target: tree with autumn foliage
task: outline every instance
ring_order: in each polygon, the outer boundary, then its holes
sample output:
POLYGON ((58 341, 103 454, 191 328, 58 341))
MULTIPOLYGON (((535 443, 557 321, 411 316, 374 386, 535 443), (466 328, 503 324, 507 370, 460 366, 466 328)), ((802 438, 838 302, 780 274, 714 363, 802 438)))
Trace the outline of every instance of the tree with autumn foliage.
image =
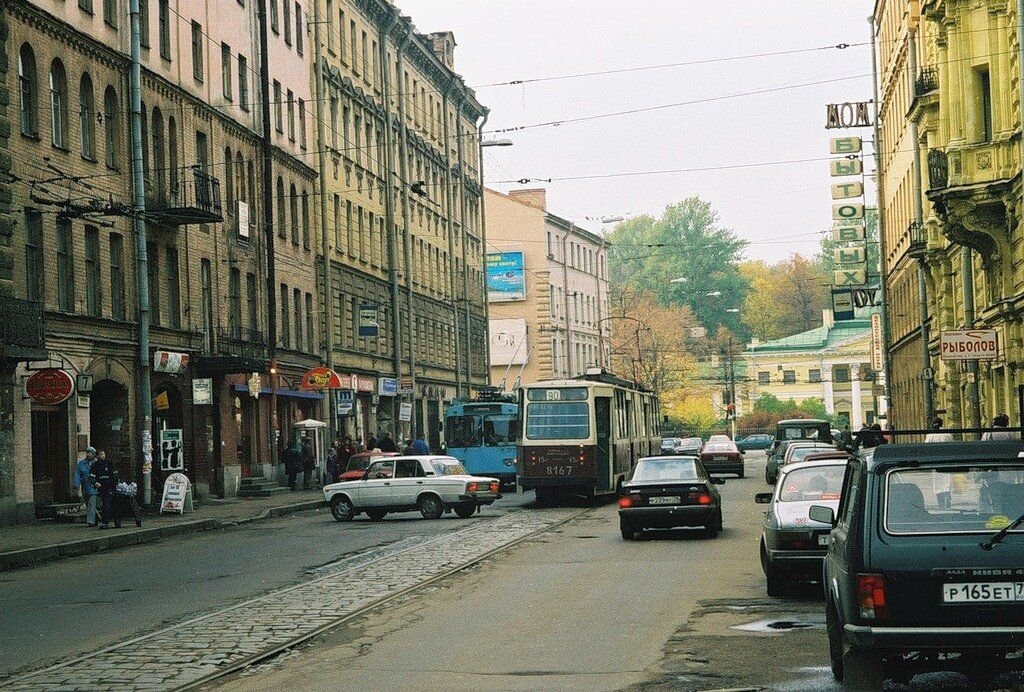
POLYGON ((750 261, 742 263, 739 268, 740 273, 752 286, 746 297, 742 311, 743 322, 753 335, 763 341, 780 338, 812 329, 821 325, 823 309, 830 307, 830 278, 820 258, 810 259, 799 254, 794 254, 773 266, 761 261, 750 261))

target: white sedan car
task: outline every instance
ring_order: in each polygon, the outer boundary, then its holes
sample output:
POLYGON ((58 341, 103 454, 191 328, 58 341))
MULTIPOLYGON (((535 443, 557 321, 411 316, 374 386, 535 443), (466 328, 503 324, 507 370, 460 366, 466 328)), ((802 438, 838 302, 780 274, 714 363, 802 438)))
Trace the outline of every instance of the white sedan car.
POLYGON ((438 519, 446 511, 453 510, 460 518, 468 518, 482 505, 489 505, 501 497, 499 479, 469 475, 457 459, 445 456, 409 456, 384 458, 373 462, 362 479, 336 483, 324 486, 324 496, 336 521, 349 521, 363 511, 373 520, 381 520, 387 513, 418 510, 425 519, 438 519))

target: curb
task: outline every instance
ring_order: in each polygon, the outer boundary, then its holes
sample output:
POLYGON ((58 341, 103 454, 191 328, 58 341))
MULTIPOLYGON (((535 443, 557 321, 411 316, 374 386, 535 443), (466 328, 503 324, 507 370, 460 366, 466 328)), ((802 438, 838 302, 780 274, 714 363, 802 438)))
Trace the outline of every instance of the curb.
POLYGON ((0 573, 70 557, 80 556, 100 551, 121 548, 158 541, 169 537, 202 531, 212 530, 256 522, 270 518, 276 518, 325 506, 324 500, 313 500, 266 509, 258 515, 234 521, 224 521, 212 518, 194 520, 165 526, 142 529, 121 534, 106 535, 62 543, 15 550, 0 553, 0 573))

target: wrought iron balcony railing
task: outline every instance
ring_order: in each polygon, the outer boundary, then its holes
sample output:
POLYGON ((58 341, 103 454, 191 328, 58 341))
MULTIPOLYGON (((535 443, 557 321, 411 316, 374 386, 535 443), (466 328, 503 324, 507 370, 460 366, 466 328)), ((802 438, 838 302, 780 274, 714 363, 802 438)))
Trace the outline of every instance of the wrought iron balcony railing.
POLYGON ((146 210, 148 219, 157 224, 168 226, 181 226, 193 224, 215 223, 224 221, 219 179, 206 173, 197 166, 183 172, 183 180, 178 184, 176 189, 167 189, 163 178, 146 179, 146 210))
POLYGON ((915 221, 908 223, 907 234, 909 241, 908 255, 915 258, 920 258, 924 257, 927 247, 927 239, 924 226, 915 221))
POLYGON ((948 157, 945 151, 938 149, 931 149, 928 154, 929 190, 938 190, 945 189, 948 185, 948 157))
POLYGON ((238 326, 231 326, 218 329, 217 352, 223 355, 238 356, 250 358, 265 358, 267 354, 266 340, 263 332, 238 326))
POLYGON ((914 96, 919 97, 929 93, 938 89, 938 70, 935 68, 924 68, 918 75, 914 84, 914 96))

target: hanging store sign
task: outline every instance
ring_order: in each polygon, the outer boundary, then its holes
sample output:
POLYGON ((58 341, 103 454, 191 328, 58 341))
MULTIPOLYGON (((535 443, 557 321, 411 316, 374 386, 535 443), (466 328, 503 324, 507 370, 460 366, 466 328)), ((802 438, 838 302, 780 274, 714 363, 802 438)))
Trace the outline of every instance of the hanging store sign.
POLYGON ((844 321, 854 319, 854 306, 852 292, 846 289, 832 290, 833 314, 836 321, 844 321))
POLYGON ((397 378, 382 377, 378 379, 378 394, 382 396, 396 396, 399 392, 399 383, 397 378))
POLYGON ((866 249, 862 246, 856 246, 852 247, 846 247, 833 250, 833 260, 836 265, 859 264, 866 261, 866 249))
POLYGON ((866 270, 862 269, 843 269, 834 271, 834 285, 839 286, 858 286, 866 283, 866 270))
POLYGON ((832 216, 833 220, 864 219, 864 203, 844 203, 842 204, 833 205, 832 212, 832 216))
POLYGON ((356 380, 356 390, 362 393, 373 393, 376 389, 376 378, 363 376, 352 376, 356 380))
POLYGON ((349 415, 352 411, 354 407, 354 400, 355 392, 349 388, 335 391, 335 399, 337 415, 349 415))
POLYGON ((830 161, 830 173, 831 177, 861 176, 863 169, 862 162, 856 158, 844 159, 830 161))
POLYGON ((69 399, 74 391, 75 383, 71 375, 63 369, 50 368, 37 371, 27 380, 25 386, 26 394, 35 402, 42 405, 57 405, 69 399))
POLYGON ((414 380, 411 378, 402 378, 399 382, 398 394, 405 395, 413 394, 415 390, 414 380))
POLYGON ((881 314, 876 312, 871 315, 871 366, 874 371, 882 371, 884 367, 883 350, 884 347, 881 314))
POLYGON ((978 330, 959 330, 941 331, 940 336, 940 359, 948 361, 981 360, 994 360, 998 354, 998 335, 995 329, 980 329, 978 330))
POLYGON ((869 108, 870 101, 864 102, 849 102, 833 104, 827 104, 826 129, 845 129, 867 127, 872 127, 869 108))
POLYGON ((255 398, 259 396, 262 388, 262 381, 259 373, 252 373, 247 382, 248 391, 251 397, 255 398))
POLYGON ((160 508, 160 513, 167 511, 182 514, 193 509, 191 493, 191 484, 188 478, 182 473, 173 473, 164 480, 163 493, 160 508))
POLYGON ((879 292, 877 288, 858 288, 851 291, 853 301, 855 308, 876 307, 881 305, 877 298, 879 292))
POLYGON ((863 184, 859 182, 847 182, 834 185, 831 188, 831 195, 833 200, 837 200, 855 198, 863 196, 864 192, 863 184))
POLYGON ((161 372, 173 374, 183 374, 187 369, 189 362, 189 354, 176 352, 162 351, 155 351, 153 358, 153 368, 154 372, 161 372))
POLYGON ((399 421, 408 422, 412 420, 413 407, 412 403, 404 402, 400 404, 399 417, 399 421))
POLYGON ((866 230, 864 226, 845 226, 834 228, 832 232, 833 239, 838 242, 851 242, 864 241, 866 238, 866 230))
POLYGON ((328 389, 341 389, 343 385, 340 377, 332 370, 323 366, 310 369, 303 375, 300 381, 300 389, 304 391, 322 391, 328 389))
POLYGON ((857 137, 830 138, 830 153, 835 155, 842 154, 853 154, 861 152, 862 148, 862 139, 857 137))
POLYGON ((192 403, 195 405, 211 405, 213 402, 213 390, 211 378, 197 378, 192 381, 192 403))
POLYGON ((366 304, 359 305, 358 316, 358 337, 377 337, 379 334, 378 311, 378 304, 366 304))

